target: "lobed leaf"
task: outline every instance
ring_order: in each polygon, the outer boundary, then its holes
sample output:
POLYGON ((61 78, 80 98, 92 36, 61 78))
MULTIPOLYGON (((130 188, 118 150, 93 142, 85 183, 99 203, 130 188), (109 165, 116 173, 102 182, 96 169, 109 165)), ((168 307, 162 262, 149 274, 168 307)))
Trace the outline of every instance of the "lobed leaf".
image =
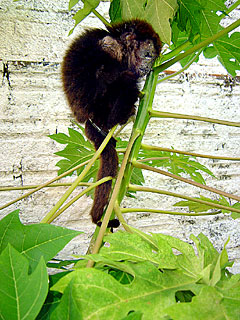
POLYGON ((0 221, 0 253, 10 244, 24 256, 29 262, 33 271, 37 265, 42 256, 45 262, 47 262, 57 254, 61 250, 62 250, 67 243, 76 236, 82 233, 82 232, 71 230, 65 228, 47 224, 43 224, 23 225, 19 219, 19 210, 15 210, 0 221))
POLYGON ((123 19, 141 18, 147 21, 152 25, 154 29, 159 35, 161 40, 165 43, 170 44, 171 38, 171 32, 170 21, 173 17, 177 8, 177 0, 154 0, 150 1, 142 0, 120 0, 120 5, 123 19))
POLYGON ((239 315, 240 293, 240 288, 238 282, 238 291, 231 298, 223 292, 219 292, 216 288, 210 286, 202 288, 200 294, 194 297, 190 303, 184 303, 176 304, 170 307, 166 311, 166 313, 171 316, 171 319, 176 320, 190 320, 194 319, 203 320, 208 320, 217 319, 222 320, 227 319, 238 319, 239 315))
MULTIPOLYGON (((182 207, 188 207, 188 210, 191 212, 199 213, 214 209, 211 205, 203 204, 202 204, 198 202, 187 200, 183 200, 174 204, 173 206, 182 207)), ((210 198, 200 195, 200 197, 195 197, 195 199, 206 201, 211 203, 216 204, 222 205, 230 208, 228 209, 230 210, 220 209, 222 213, 227 213, 231 212, 231 207, 236 208, 237 208, 237 204, 231 206, 225 197, 221 196, 220 195, 218 200, 214 200, 210 198)), ((237 212, 236 215, 239 215, 237 212)))
POLYGON ((75 303, 79 310, 79 317, 86 319, 120 319, 127 316, 132 311, 140 312, 144 315, 144 319, 161 319, 164 314, 164 309, 169 306, 175 303, 175 292, 184 289, 188 289, 192 282, 190 278, 178 271, 170 271, 175 274, 172 277, 170 272, 163 273, 149 262, 144 262, 136 264, 132 264, 131 267, 134 271, 135 277, 131 283, 126 285, 121 284, 110 275, 95 269, 80 269, 73 272, 60 280, 56 285, 50 289, 57 290, 64 293, 69 283, 72 283, 72 293, 75 303))
POLYGON ((33 273, 29 274, 29 261, 9 244, 2 252, 0 258, 0 276, 1 280, 0 301, 1 319, 12 319, 10 320, 19 319, 34 320, 39 312, 47 295, 48 289, 48 278, 46 266, 42 257, 39 260, 33 273))
POLYGON ((192 180, 205 185, 205 181, 200 171, 201 171, 213 177, 215 177, 213 173, 206 167, 197 161, 196 162, 195 157, 179 154, 168 152, 159 151, 143 150, 140 154, 141 159, 150 159, 146 161, 150 166, 157 167, 162 167, 167 168, 168 171, 176 175, 181 176, 186 175, 190 176, 192 180))

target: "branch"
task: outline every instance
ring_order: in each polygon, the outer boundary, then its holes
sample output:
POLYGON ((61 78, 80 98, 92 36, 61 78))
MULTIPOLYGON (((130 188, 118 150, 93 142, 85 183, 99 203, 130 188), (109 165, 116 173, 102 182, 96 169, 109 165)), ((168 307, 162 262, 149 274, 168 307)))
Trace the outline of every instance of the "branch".
MULTIPOLYGON (((215 203, 204 200, 198 199, 188 196, 182 195, 183 194, 174 193, 172 192, 159 189, 152 188, 135 185, 130 184, 129 187, 129 191, 131 191, 138 192, 136 191, 143 192, 148 192, 161 194, 170 196, 196 202, 202 204, 206 205, 222 210, 226 210, 235 212, 240 213, 240 209, 238 209, 226 206, 219 204, 215 204, 215 203)), ((124 212, 124 209, 122 209, 122 212, 124 212)))
POLYGON ((240 201, 240 197, 233 195, 217 189, 203 185, 194 181, 181 177, 165 171, 146 165, 141 163, 137 161, 133 161, 133 166, 138 168, 143 169, 154 172, 159 173, 166 176, 173 178, 173 179, 181 181, 197 187, 223 196, 228 198, 233 199, 237 201, 240 201))
POLYGON ((189 216, 203 216, 212 215, 216 215, 221 213, 221 211, 215 212, 194 213, 190 213, 178 212, 164 210, 145 208, 147 209, 141 208, 121 208, 121 212, 124 213, 130 212, 128 213, 135 212, 143 212, 158 213, 172 215, 189 216))
POLYGON ((99 185, 106 182, 107 181, 112 180, 112 177, 108 176, 110 177, 105 177, 92 184, 81 192, 80 194, 76 196, 72 199, 64 206, 56 212, 55 213, 55 214, 51 216, 48 220, 44 218, 41 222, 42 223, 50 223, 54 220, 63 212, 75 202, 84 195, 99 185))
POLYGON ((166 81, 178 75, 179 74, 180 74, 187 69, 188 69, 191 64, 198 58, 202 51, 203 50, 200 50, 184 67, 170 75, 166 76, 159 80, 158 80, 157 84, 162 83, 160 82, 166 81))
POLYGON ((212 43, 236 28, 240 25, 240 19, 239 19, 224 29, 218 32, 212 36, 201 42, 195 45, 191 48, 184 52, 180 54, 176 57, 170 60, 155 68, 154 69, 154 73, 157 74, 168 68, 177 62, 181 60, 191 54, 196 52, 212 43))
POLYGON ((41 222, 42 223, 46 222, 52 219, 50 218, 55 215, 56 212, 63 204, 75 189, 84 177, 88 172, 93 164, 97 159, 111 138, 116 128, 116 126, 111 129, 99 148, 86 166, 79 176, 77 177, 73 183, 61 198, 50 211, 43 219, 41 222))
MULTIPOLYGON (((139 134, 135 133, 131 138, 128 145, 127 149, 122 162, 116 182, 113 191, 112 195, 110 200, 105 214, 100 228, 99 233, 93 248, 92 250, 92 254, 98 253, 99 250, 101 246, 106 229, 111 215, 114 207, 116 204, 117 199, 124 173, 132 147, 139 134)), ((89 268, 93 266, 95 262, 91 261, 88 261, 87 266, 89 268)))
POLYGON ((168 118, 183 119, 187 119, 201 121, 213 123, 223 125, 231 126, 240 127, 240 122, 234 122, 216 119, 213 118, 203 117, 191 115, 182 114, 167 112, 152 110, 150 111, 150 115, 151 117, 164 118, 168 118))
POLYGON ((152 146, 144 144, 142 144, 142 149, 148 150, 163 151, 176 153, 193 156, 194 157, 207 158, 212 159, 223 160, 240 161, 240 158, 238 157, 229 157, 219 156, 207 155, 196 153, 183 151, 169 148, 165 148, 156 146, 152 146))
POLYGON ((88 160, 71 169, 65 172, 57 177, 52 179, 37 187, 33 190, 28 192, 21 196, 15 199, 0 207, 0 211, 1 210, 21 200, 25 198, 42 189, 43 188, 47 187, 54 182, 64 177, 78 169, 82 167, 83 166, 88 164, 90 160, 88 160))

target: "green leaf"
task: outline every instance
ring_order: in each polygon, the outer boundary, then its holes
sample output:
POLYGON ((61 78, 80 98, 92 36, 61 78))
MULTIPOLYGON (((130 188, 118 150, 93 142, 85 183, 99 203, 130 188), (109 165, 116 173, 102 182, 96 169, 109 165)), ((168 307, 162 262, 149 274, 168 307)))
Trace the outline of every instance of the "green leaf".
POLYGON ((120 0, 115 0, 111 1, 109 12, 109 15, 112 23, 119 22, 122 20, 122 15, 121 11, 120 0))
POLYGON ((165 43, 170 44, 171 38, 171 29, 169 20, 173 19, 173 17, 177 8, 177 0, 154 0, 150 1, 142 0, 121 0, 122 16, 123 19, 127 19, 138 18, 143 19, 147 21, 152 25, 154 29, 159 35, 161 40, 165 43))
POLYGON ((219 292, 213 287, 204 287, 201 291, 199 295, 193 297, 192 302, 188 303, 179 303, 167 308, 166 313, 171 316, 172 320, 191 320, 195 319, 202 320, 208 320, 217 319, 221 320, 228 319, 238 319, 239 315, 240 296, 239 283, 238 286, 238 293, 235 294, 234 297, 229 297, 219 292))
POLYGON ((84 3, 84 7, 77 12, 73 17, 74 21, 75 19, 75 24, 73 28, 70 30, 69 35, 71 35, 77 25, 89 15, 92 11, 94 9, 99 5, 100 1, 101 0, 80 0, 84 3))
MULTIPOLYGON (((202 233, 197 237, 190 237, 196 243, 197 251, 196 253, 193 246, 178 239, 160 234, 144 235, 141 231, 137 234, 131 234, 124 232, 119 232, 105 237, 105 245, 101 249, 99 254, 89 255, 84 258, 96 261, 94 269, 82 268, 82 266, 59 280, 51 289, 66 294, 64 302, 64 310, 71 310, 74 306, 76 314, 74 319, 125 319, 139 317, 145 319, 184 319, 184 315, 189 319, 205 319, 197 316, 207 302, 204 299, 203 288, 212 289, 213 299, 209 301, 211 309, 211 302, 214 309, 219 302, 222 309, 232 316, 225 319, 236 319, 237 309, 240 297, 240 275, 232 276, 226 272, 226 267, 230 266, 225 246, 223 252, 219 254, 208 239, 202 233), (174 255, 174 269, 169 270, 166 262, 172 259, 173 249, 177 250, 178 254, 174 255), (160 266, 161 254, 166 266, 159 270, 160 266), (183 310, 179 309, 178 305, 183 306, 183 310), (195 316, 193 310, 197 310, 195 316), (233 304, 233 310, 230 309, 233 304)), ((209 318, 204 314, 207 319, 222 319, 213 316, 221 314, 215 310, 209 318)), ((207 290, 205 295, 211 294, 207 290)), ((138 232, 134 228, 132 232, 138 232)))
MULTIPOLYGON (((204 54, 206 58, 217 55, 219 61, 232 76, 236 76, 236 70, 240 70, 240 33, 235 31, 230 37, 226 35, 217 40, 212 44, 210 46, 211 49, 205 49, 204 54)), ((226 8, 224 1, 216 0, 211 2, 206 6, 204 8, 201 13, 202 17, 201 35, 203 40, 215 34, 219 31, 224 29, 220 24, 222 17, 218 13, 219 11, 223 12, 226 8)), ((204 0, 200 0, 204 4, 204 0)))
MULTIPOLYGON (((79 316, 89 319, 110 319, 117 320, 126 317, 132 310, 143 314, 144 319, 156 319, 156 314, 160 320, 164 314, 164 309, 169 306, 176 303, 175 296, 175 292, 181 290, 188 289, 192 282, 190 278, 178 271, 167 271, 163 273, 156 268, 155 266, 148 262, 143 263, 131 264, 131 268, 134 270, 135 278, 129 285, 123 285, 116 280, 110 275, 95 269, 80 269, 75 271, 63 278, 54 286, 50 289, 63 292, 71 280, 73 288, 72 293, 77 306, 80 310, 79 316), (170 275, 174 272, 174 276, 170 275)), ((73 304, 70 300, 69 304, 73 304)))
POLYGON ((48 279, 47 270, 43 258, 40 258, 36 267, 33 273, 28 274, 29 268, 28 260, 10 245, 2 252, 0 259, 0 276, 1 280, 0 301, 1 319, 12 319, 10 320, 19 319, 34 320, 39 312, 47 295, 48 289, 48 279))
POLYGON ((69 0, 69 11, 80 1, 78 0, 69 0))
POLYGON ((173 253, 171 248, 165 240, 161 245, 159 240, 157 249, 159 251, 153 251, 152 245, 147 241, 138 235, 136 234, 124 233, 119 231, 119 232, 113 234, 104 238, 104 239, 108 244, 109 246, 101 248, 100 253, 102 255, 106 258, 117 261, 128 260, 137 262, 142 261, 150 261, 155 264, 160 268, 164 268, 171 269, 176 268, 176 258, 173 253))
MULTIPOLYGON (((193 201, 187 200, 183 200, 174 204, 173 206, 178 207, 188 207, 189 211, 192 212, 198 213, 203 212, 214 209, 211 205, 203 204, 193 201)), ((228 213, 231 211, 231 207, 229 203, 225 197, 221 196, 220 196, 218 200, 214 200, 210 198, 205 197, 201 195, 200 197, 196 197, 193 199, 196 199, 206 201, 215 204, 217 204, 229 207, 229 210, 219 209, 217 210, 221 210, 222 213, 228 213)))
POLYGON ((196 162, 195 157, 169 152, 147 150, 143 150, 139 155, 140 159, 150 159, 146 161, 150 166, 157 167, 162 167, 167 168, 168 171, 176 175, 185 177, 186 175, 190 176, 192 180, 205 185, 205 181, 203 177, 200 172, 201 171, 213 177, 215 177, 213 173, 206 167, 197 161, 196 162))
POLYGON ((199 32, 200 30, 201 21, 200 16, 200 11, 202 7, 198 1, 186 0, 178 0, 179 8, 177 14, 177 20, 178 26, 181 31, 187 31, 190 33, 195 34, 199 32))
MULTIPOLYGON (((93 145, 85 138, 83 134, 76 130, 69 128, 68 129, 69 136, 63 133, 54 134, 49 136, 52 139, 61 144, 67 144, 67 146, 62 150, 55 153, 56 155, 66 158, 61 160, 55 165, 59 167, 58 175, 59 175, 91 159, 95 153, 95 149, 93 145)), ((96 175, 99 166, 98 161, 95 162, 90 170, 83 180, 84 182, 88 182, 92 178, 96 179, 96 175)), ((84 170, 85 166, 81 166, 77 171, 78 175, 84 170)), ((79 126, 81 130, 85 130, 80 126, 79 126)), ((70 176, 73 172, 69 174, 70 176)))
POLYGON ((49 261, 52 258, 61 250, 62 250, 67 243, 76 236, 82 233, 74 230, 70 230, 65 228, 47 224, 42 224, 24 225, 20 222, 18 214, 20 210, 16 210, 11 213, 5 217, 0 221, 0 253, 6 248, 9 243, 25 257, 29 260, 30 265, 33 270, 37 266, 39 261, 42 256, 45 262, 49 261))
POLYGON ((236 71, 240 69, 240 32, 236 32, 230 35, 230 37, 227 35, 214 42, 214 47, 217 53, 217 57, 220 62, 230 74, 234 77, 236 76, 236 71))
POLYGON ((75 301, 75 294, 74 292, 76 289, 73 285, 71 281, 68 286, 65 290, 63 295, 61 301, 57 307, 53 312, 51 315, 50 319, 52 320, 67 319, 74 319, 79 320, 84 319, 81 312, 81 308, 77 303, 77 301, 75 301))
MULTIPOLYGON (((237 219, 240 218, 240 213, 232 212, 231 216, 233 219, 237 219)), ((240 209, 240 202, 236 203, 231 207, 238 209, 240 209)))
POLYGON ((141 312, 130 311, 127 316, 121 319, 122 320, 141 320, 143 316, 143 313, 141 312))

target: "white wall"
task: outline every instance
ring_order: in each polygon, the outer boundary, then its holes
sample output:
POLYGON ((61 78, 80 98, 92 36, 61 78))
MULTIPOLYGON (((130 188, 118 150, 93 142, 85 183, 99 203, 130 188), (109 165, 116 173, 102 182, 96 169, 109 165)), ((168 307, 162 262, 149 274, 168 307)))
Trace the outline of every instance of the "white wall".
MULTIPOLYGON (((61 90, 60 63, 68 43, 83 29, 79 26, 71 37, 66 36, 74 24, 67 9, 68 5, 67 0, 51 2, 45 0, 12 2, 8 0, 1 0, 0 9, 0 78, 0 186, 17 186, 42 183, 57 175, 56 163, 60 158, 52 154, 63 147, 49 139, 48 135, 57 132, 67 132, 68 126, 72 127, 71 114, 61 90), (2 71, 8 67, 8 74, 2 71)), ((205 116, 239 122, 239 104, 240 92, 239 77, 233 81, 217 61, 201 59, 198 65, 194 65, 182 75, 160 85, 153 105, 159 110, 205 116)), ((240 156, 240 129, 185 120, 151 120, 144 142, 189 151, 217 155, 240 156)), ((210 238, 217 249, 221 249, 229 236, 228 251, 231 259, 236 259, 234 271, 240 271, 240 240, 239 222, 225 215, 195 218, 177 217, 152 214, 128 215, 125 216, 130 224, 147 231, 162 232, 188 240, 191 233, 198 234, 202 232, 210 238)), ((85 253, 89 241, 94 230, 88 214, 92 201, 85 196, 56 221, 57 224, 84 231, 86 233, 75 239, 68 245, 63 254, 78 253, 85 253)), ((30 197, 1 211, 1 217, 19 207, 23 222, 38 222, 45 215, 65 191, 64 187, 56 189, 45 189, 30 197)), ((239 195, 240 170, 238 161, 200 161, 211 169, 218 179, 207 178, 208 185, 239 195)), ((154 183, 156 187, 175 192, 196 196, 200 194, 197 188, 180 184, 163 177, 145 173, 147 185, 154 183)), ((139 193, 138 200, 126 199, 123 205, 158 207, 169 209, 176 199, 153 195, 139 193)), ((23 191, 0 192, 0 205, 4 204, 23 194, 23 191)), ((103 26, 93 15, 85 20, 82 26, 103 26)), ((100 6, 100 11, 107 19, 108 2, 100 6)), ((122 136, 128 140, 130 130, 128 126, 122 136)), ((211 196, 208 192, 200 192, 205 196, 211 196)), ((170 70, 176 71, 176 67, 170 70)))

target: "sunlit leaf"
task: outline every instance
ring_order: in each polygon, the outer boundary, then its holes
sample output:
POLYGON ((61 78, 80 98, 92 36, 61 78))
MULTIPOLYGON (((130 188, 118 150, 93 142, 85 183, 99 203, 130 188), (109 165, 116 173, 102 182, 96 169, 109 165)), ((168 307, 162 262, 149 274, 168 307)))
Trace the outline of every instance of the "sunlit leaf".
POLYGON ((10 245, 8 245, 2 253, 0 257, 0 276, 1 280, 0 301, 1 319, 9 319, 13 320, 22 319, 34 320, 39 312, 47 295, 48 289, 48 279, 47 270, 43 258, 40 258, 33 273, 29 274, 29 261, 21 254, 10 245))
POLYGON ((77 231, 68 229, 65 228, 47 224, 40 224, 24 225, 20 222, 19 217, 19 209, 11 213, 5 217, 0 221, 0 253, 6 248, 9 243, 25 257, 29 260, 30 265, 33 270, 38 264, 41 257, 43 257, 45 262, 47 262, 52 258, 73 238, 81 233, 77 231))
POLYGON ((153 27, 155 31, 159 34, 161 40, 165 43, 170 44, 171 38, 171 32, 170 21, 173 17, 177 8, 177 0, 154 0, 150 1, 142 0, 121 0, 122 15, 123 19, 127 19, 138 18, 144 19, 150 23, 153 27))

